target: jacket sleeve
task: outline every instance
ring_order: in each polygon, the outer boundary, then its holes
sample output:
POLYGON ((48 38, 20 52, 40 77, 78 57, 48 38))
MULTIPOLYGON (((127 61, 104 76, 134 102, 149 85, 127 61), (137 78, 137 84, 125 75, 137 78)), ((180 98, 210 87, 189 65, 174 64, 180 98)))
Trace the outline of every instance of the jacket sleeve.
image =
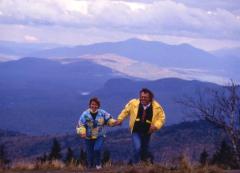
POLYGON ((164 125, 165 121, 165 114, 163 108, 160 106, 157 112, 157 115, 156 116, 153 124, 158 130, 164 125))
POLYGON ((108 120, 107 125, 111 127, 114 126, 114 125, 116 121, 116 120, 112 118, 108 120))
POLYGON ((85 124, 86 126, 86 121, 84 117, 84 113, 80 116, 78 124, 76 128, 77 134, 82 135, 86 134, 86 129, 85 124))
POLYGON ((107 111, 101 110, 103 111, 105 123, 109 126, 113 126, 116 121, 115 118, 114 120, 110 113, 106 112, 107 111))
POLYGON ((124 109, 122 110, 117 119, 121 122, 128 116, 129 116, 132 105, 133 100, 130 101, 126 104, 124 109))

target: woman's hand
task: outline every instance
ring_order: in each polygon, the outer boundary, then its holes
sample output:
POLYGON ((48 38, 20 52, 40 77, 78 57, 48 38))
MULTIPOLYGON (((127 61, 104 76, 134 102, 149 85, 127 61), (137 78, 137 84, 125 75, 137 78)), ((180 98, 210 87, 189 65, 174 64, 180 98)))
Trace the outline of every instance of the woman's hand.
POLYGON ((86 138, 86 134, 80 134, 81 139, 82 138, 86 138))

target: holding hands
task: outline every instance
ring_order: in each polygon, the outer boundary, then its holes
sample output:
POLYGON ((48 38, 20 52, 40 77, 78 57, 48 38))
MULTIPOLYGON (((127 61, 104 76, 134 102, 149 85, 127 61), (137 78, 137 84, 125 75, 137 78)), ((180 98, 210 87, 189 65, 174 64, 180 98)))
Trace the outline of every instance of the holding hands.
POLYGON ((116 120, 113 126, 120 126, 122 123, 120 120, 116 120))

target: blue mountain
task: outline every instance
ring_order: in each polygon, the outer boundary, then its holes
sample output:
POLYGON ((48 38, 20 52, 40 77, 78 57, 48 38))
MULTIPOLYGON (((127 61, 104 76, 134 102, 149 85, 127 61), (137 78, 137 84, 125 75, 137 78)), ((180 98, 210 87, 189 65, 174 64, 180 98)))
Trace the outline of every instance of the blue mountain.
MULTIPOLYGON (((190 81, 173 78, 166 78, 162 79, 153 81, 135 81, 128 79, 111 79, 105 83, 104 87, 91 93, 90 97, 91 96, 98 96, 102 101, 105 109, 111 112, 116 117, 124 107, 125 105, 130 99, 139 97, 139 91, 143 88, 148 88, 154 92, 156 101, 159 101, 165 111, 166 115, 166 124, 168 125, 172 124, 176 124, 185 120, 189 120, 191 118, 183 112, 184 108, 176 102, 187 96, 185 95, 195 97, 198 91, 203 90, 207 88, 217 88, 220 86, 215 84, 206 82, 202 82, 194 80, 190 81)), ((128 121, 125 122, 125 127, 127 127, 128 121)))
MULTIPOLYGON (((29 57, 48 58, 78 58, 82 56, 88 55, 113 54, 118 55, 121 57, 126 57, 135 60, 139 62, 152 64, 158 67, 165 68, 175 71, 179 70, 183 73, 188 73, 192 70, 196 72, 191 79, 200 79, 198 80, 206 79, 209 73, 209 77, 208 81, 216 82, 216 78, 232 79, 240 81, 240 77, 237 74, 240 72, 238 67, 239 63, 239 59, 227 56, 222 57, 223 51, 217 54, 213 54, 200 49, 198 49, 187 44, 173 45, 166 44, 161 42, 153 41, 147 41, 136 39, 130 39, 125 41, 113 42, 109 42, 99 43, 87 45, 82 45, 71 47, 63 47, 52 48, 53 45, 48 46, 44 44, 40 45, 33 44, 33 45, 28 44, 23 46, 16 44, 9 45, 1 50, 1 43, 0 46, 0 54, 5 52, 12 53, 20 57, 27 54, 29 57), (199 72, 202 78, 198 77, 199 72), (185 70, 189 70, 188 71, 184 72, 185 70)), ((142 67, 139 67, 140 70, 142 67)))
POLYGON ((211 52, 213 55, 218 57, 220 61, 224 62, 221 67, 225 74, 226 75, 231 77, 232 79, 240 81, 240 78, 238 74, 240 73, 240 67, 239 69, 240 61, 240 47, 235 47, 237 48, 229 48, 217 50, 211 52))
POLYGON ((187 44, 175 45, 170 45, 163 43, 155 41, 147 41, 136 39, 129 39, 129 40, 117 42, 111 42, 99 43, 90 45, 82 46, 68 47, 64 47, 46 50, 41 51, 30 54, 30 56, 45 57, 76 57, 88 54, 92 54, 93 55, 110 53, 119 55, 134 59, 140 61, 154 64, 158 65, 162 67, 170 67, 193 68, 206 68, 215 66, 216 61, 216 57, 209 53, 199 49, 193 47, 187 44))
MULTIPOLYGON (((174 78, 151 81, 138 81, 130 79, 120 78, 116 78, 119 74, 114 73, 111 69, 85 61, 69 64, 61 64, 52 60, 33 58, 26 58, 19 60, 0 63, 0 114, 1 118, 0 125, 1 128, 11 130, 32 134, 47 134, 73 132, 81 112, 87 109, 89 98, 95 96, 99 97, 102 103, 102 107, 111 113, 115 118, 130 98, 138 97, 138 91, 143 87, 147 87, 154 91, 156 99, 160 101, 167 115, 167 124, 172 124, 182 122, 186 116, 181 112, 182 108, 176 104, 176 99, 180 98, 185 94, 194 95, 197 88, 214 87, 219 86, 214 84, 196 81, 187 81, 174 78)), ((127 127, 127 121, 124 126, 127 127)))
POLYGON ((58 44, 40 43, 24 43, 9 41, 0 41, 0 54, 8 55, 12 55, 19 56, 19 57, 24 56, 32 52, 41 51, 39 50, 49 49, 61 46, 58 44))
POLYGON ((0 63, 0 115, 1 119, 0 123, 0 127, 7 129, 33 133, 65 132, 72 128, 77 119, 79 108, 86 107, 88 102, 82 102, 80 97, 87 94, 96 89, 102 87, 107 80, 114 77, 119 76, 110 69, 90 62, 84 61, 71 64, 61 64, 52 60, 32 58, 24 58, 19 60, 0 63))
POLYGON ((86 55, 114 54, 125 57, 135 60, 139 62, 147 63, 155 65, 159 67, 168 68, 173 68, 185 70, 186 69, 202 71, 206 75, 214 75, 230 79, 235 79, 240 81, 239 75, 236 75, 240 72, 238 66, 240 61, 230 57, 224 57, 216 56, 211 53, 191 46, 187 44, 171 45, 156 41, 147 41, 136 39, 130 39, 125 41, 113 42, 107 42, 88 45, 71 47, 63 47, 52 49, 34 52, 29 55, 31 56, 45 58, 55 58, 57 57, 74 58, 80 57, 86 55))

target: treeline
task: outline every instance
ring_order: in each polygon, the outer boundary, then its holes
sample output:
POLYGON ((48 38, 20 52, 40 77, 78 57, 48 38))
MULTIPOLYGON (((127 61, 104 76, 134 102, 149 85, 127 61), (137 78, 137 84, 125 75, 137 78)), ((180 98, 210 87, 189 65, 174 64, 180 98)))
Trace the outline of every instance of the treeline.
MULTIPOLYGON (((50 162, 55 160, 59 160, 63 161, 66 165, 78 165, 87 166, 87 153, 82 149, 80 149, 80 154, 75 154, 71 147, 68 147, 65 156, 63 156, 61 150, 61 146, 57 139, 55 137, 53 140, 53 143, 49 154, 44 153, 42 157, 37 157, 36 161, 41 163, 50 162)), ((110 162, 110 153, 108 150, 104 150, 103 152, 102 159, 102 165, 107 164, 105 163, 110 162)))
POLYGON ((202 166, 204 166, 208 164, 212 165, 216 165, 224 169, 238 169, 239 167, 239 165, 237 163, 237 159, 235 156, 233 149, 229 143, 227 143, 224 139, 221 143, 221 144, 217 149, 215 153, 213 154, 211 158, 210 158, 208 153, 207 152, 205 148, 200 155, 200 157, 199 161, 202 166))
MULTIPOLYGON (((51 164, 55 161, 60 161, 64 163, 67 166, 71 165, 72 166, 76 166, 81 165, 82 167, 86 167, 88 163, 87 162, 87 153, 82 149, 80 149, 80 153, 79 154, 75 154, 71 147, 67 147, 67 153, 66 151, 64 155, 59 141, 55 138, 54 138, 52 142, 52 145, 49 153, 43 153, 43 155, 39 157, 37 157, 35 161, 37 165, 46 164, 51 164)), ((10 168, 11 160, 8 159, 7 153, 4 145, 1 145, 0 148, 0 169, 6 169, 10 168)), ((102 165, 104 165, 107 163, 111 164, 111 159, 109 150, 104 150, 102 156, 102 165)))
MULTIPOLYGON (((76 154, 69 146, 67 149, 67 153, 63 154, 61 146, 59 142, 55 137, 52 142, 52 145, 49 153, 45 153, 41 156, 36 158, 35 162, 40 168, 41 166, 39 165, 47 164, 51 164, 55 161, 60 161, 66 165, 67 166, 71 165, 72 166, 77 166, 81 165, 82 167, 86 167, 88 163, 87 162, 87 153, 81 148, 79 153, 76 154)), ((203 167, 207 165, 216 165, 224 169, 235 169, 239 168, 237 164, 236 159, 234 156, 234 152, 230 145, 226 141, 222 141, 221 145, 219 146, 214 154, 210 156, 210 155, 206 150, 206 149, 203 150, 199 157, 199 165, 203 166, 203 167)), ((0 169, 2 170, 10 168, 11 161, 8 158, 4 145, 0 145, 0 169)), ((102 156, 102 165, 104 165, 108 163, 111 165, 111 155, 109 150, 104 150, 102 156)), ((153 163, 154 160, 152 160, 148 163, 153 163)), ((132 162, 128 162, 129 165, 132 162)))

